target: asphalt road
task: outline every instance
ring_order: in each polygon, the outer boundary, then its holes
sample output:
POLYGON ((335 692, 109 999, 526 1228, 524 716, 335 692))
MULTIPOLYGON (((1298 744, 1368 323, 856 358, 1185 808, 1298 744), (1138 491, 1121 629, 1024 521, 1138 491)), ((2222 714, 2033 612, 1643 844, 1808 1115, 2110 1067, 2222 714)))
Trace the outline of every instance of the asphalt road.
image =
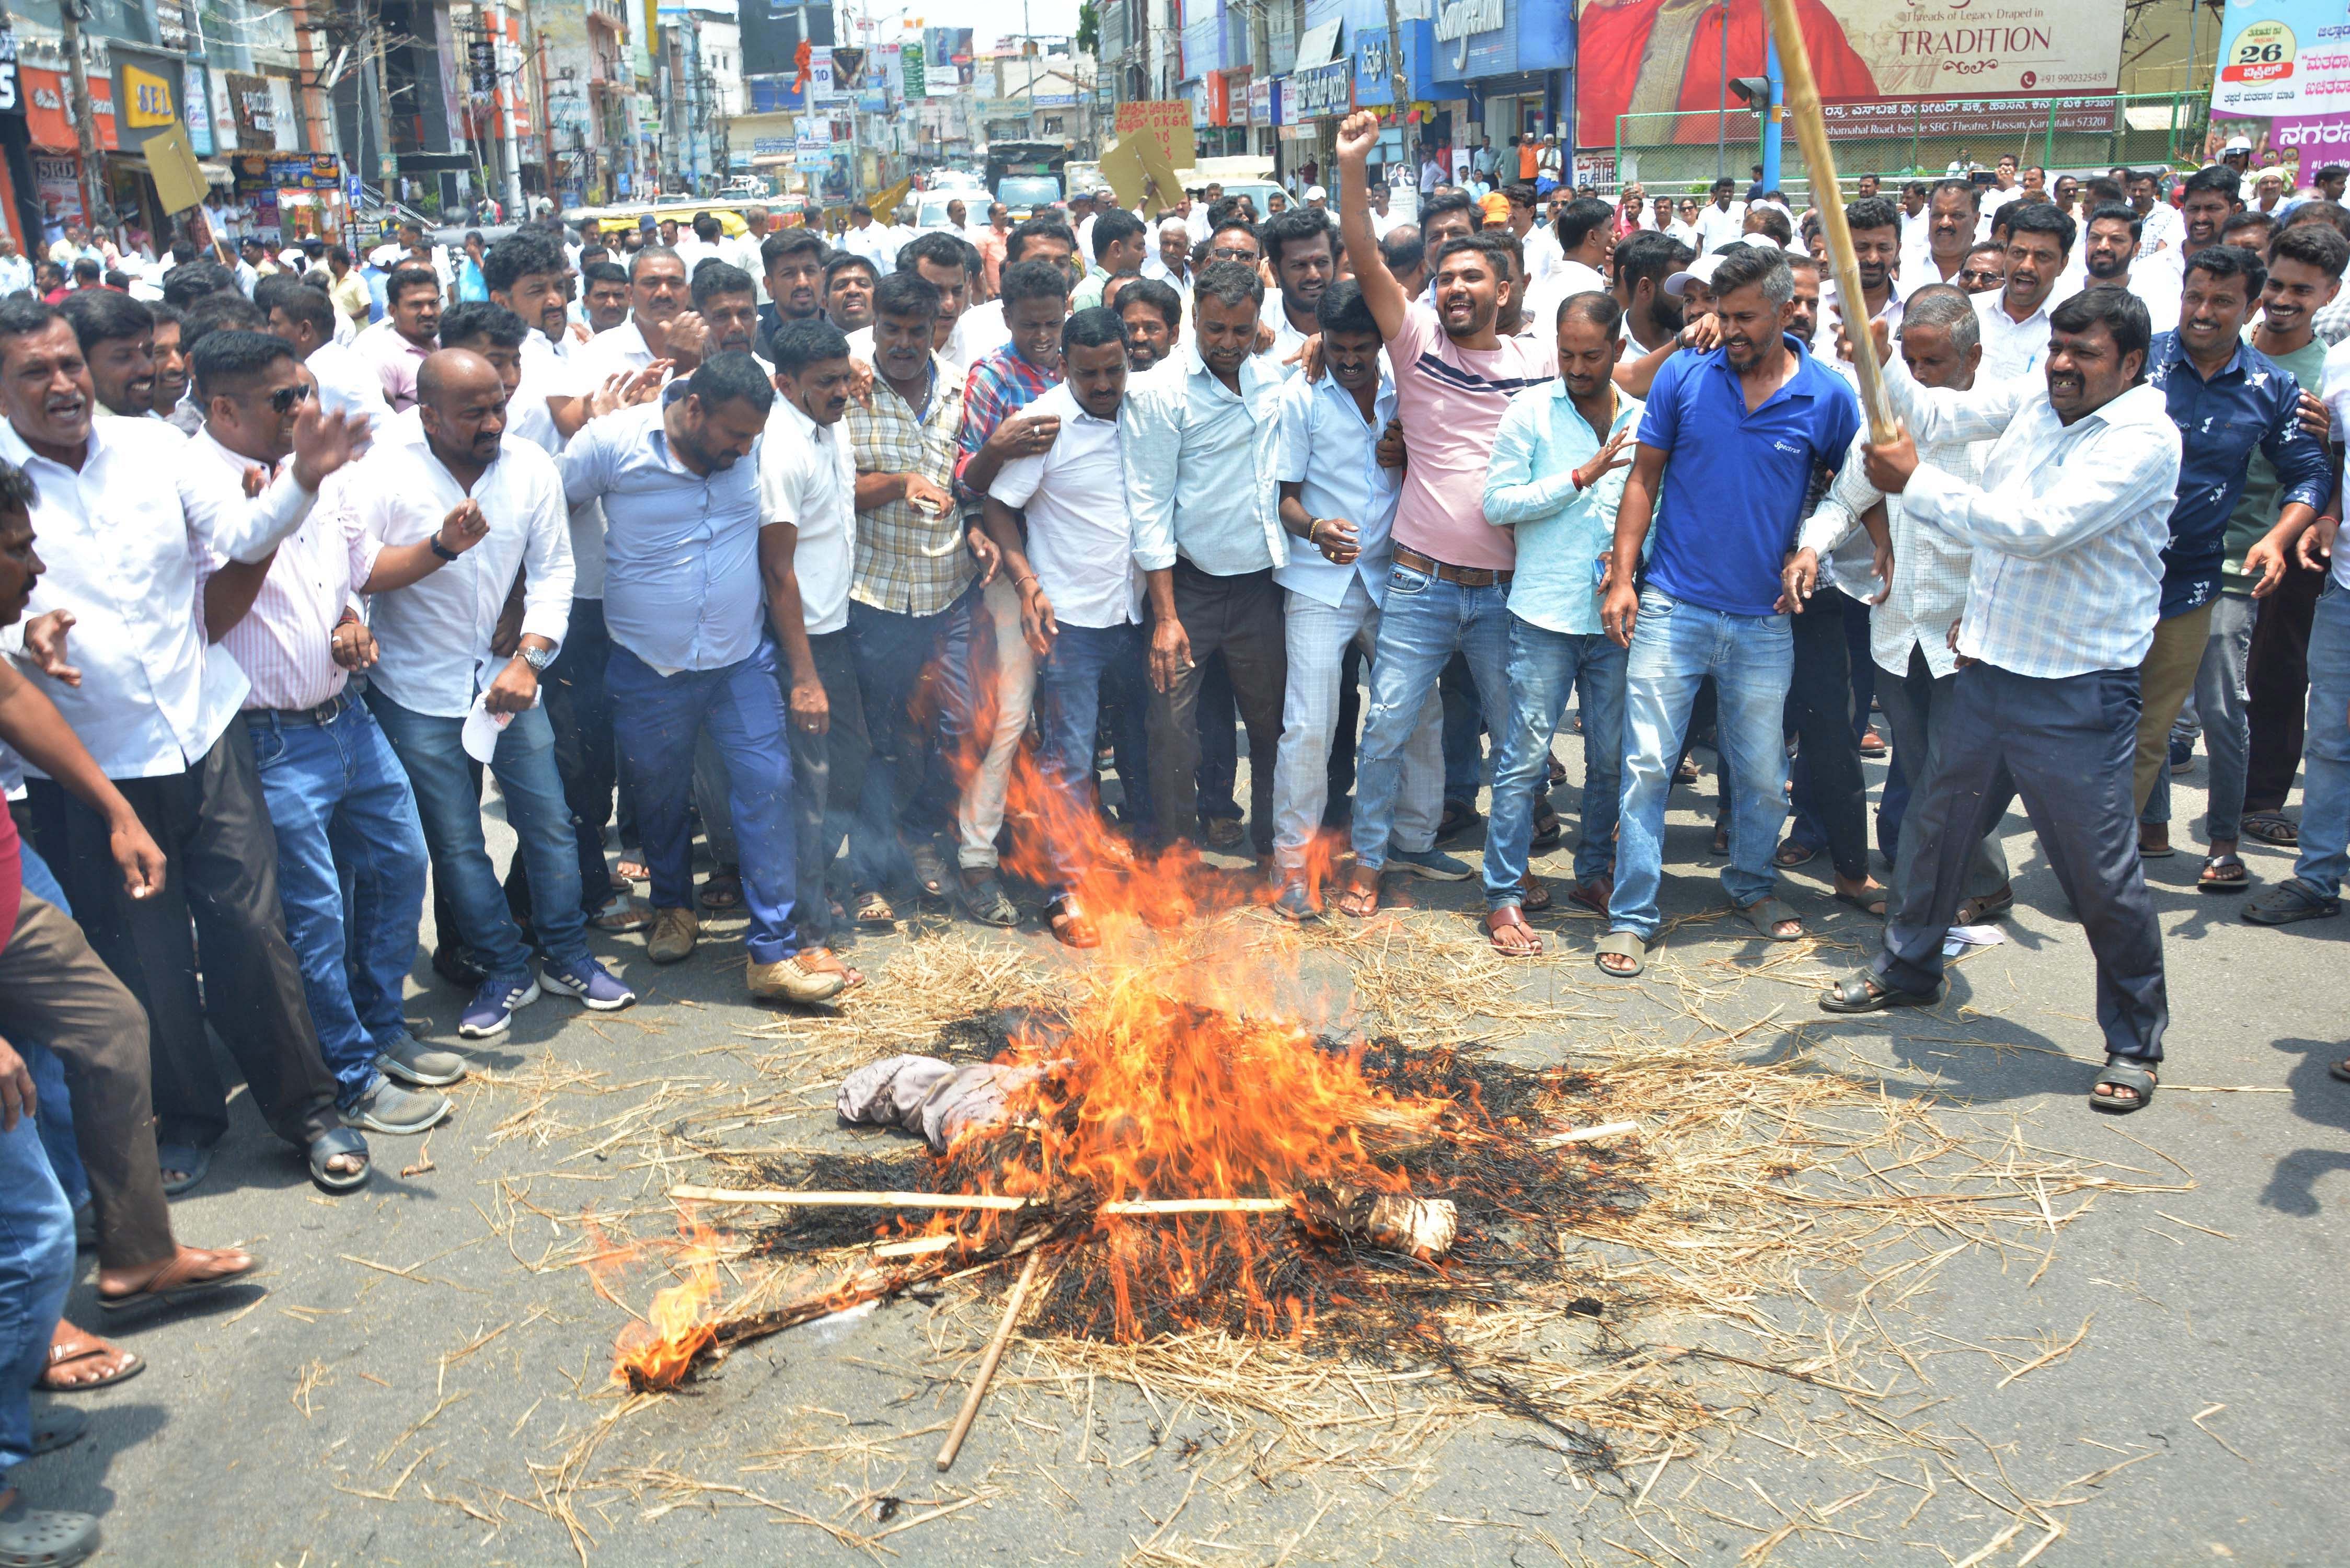
MULTIPOLYGON (((1810 1027, 1795 1051, 1885 1077, 1888 1095, 1930 1096, 1978 1154, 2010 1137, 2133 1168, 2172 1190, 2103 1197, 2049 1241, 1954 1251, 1887 1324, 1931 1386, 1901 1414, 1927 1440, 1890 1459, 1807 1424, 1836 1402, 1814 1391, 1749 1405, 1716 1391, 1721 1419, 1655 1472, 1586 1484, 1522 1424, 1496 1418, 1425 1437, 1370 1468, 1343 1455, 1396 1432, 1367 1415, 1326 1465, 1256 1463, 1253 1428, 1105 1380, 1055 1378, 1019 1344, 952 1476, 938 1478, 929 1459, 987 1322, 984 1310, 906 1301, 749 1345, 683 1395, 629 1407, 606 1380, 620 1312, 574 1266, 589 1207, 621 1235, 661 1231, 669 1184, 713 1175, 699 1158, 645 1153, 668 1112, 737 1085, 746 1105, 772 1093, 749 1054, 777 1050, 775 1018, 740 1001, 739 923, 723 924, 690 964, 655 972, 632 938, 600 944, 650 995, 632 1013, 589 1022, 552 998, 474 1056, 487 1074, 428 1143, 377 1137, 374 1184, 338 1201, 317 1194, 245 1105, 207 1184, 174 1210, 183 1237, 264 1251, 268 1287, 109 1329, 151 1363, 137 1380, 78 1401, 94 1417, 88 1440, 19 1472, 33 1501, 102 1514, 109 1561, 149 1563, 833 1563, 893 1552, 913 1563, 2017 1563, 2062 1521, 2035 1561, 2049 1564, 2331 1564, 2350 1560, 2350 1430, 2342 1391, 2350 1089, 2325 1074, 2344 1051, 2343 921, 2263 931, 2193 888, 2194 856, 2149 863, 2169 961, 2171 1080, 2148 1112, 2116 1122, 2082 1104, 2097 1057, 2089 957, 2019 813, 2007 824, 2022 899, 2006 942, 1973 956, 1936 1010, 1810 1027), (2086 1326, 2069 1352, 2001 1386, 2015 1366, 2086 1326), (804 1518, 862 1534, 901 1527, 860 1550, 804 1518)), ((1769 1017, 1742 1045, 1768 1055, 1811 1013, 1802 992, 1763 983, 1721 986, 1707 1012, 1725 1030, 1769 1017)), ((1720 902, 1690 791, 1677 794, 1667 913, 1720 902)), ((832 1120, 819 1084, 794 1118, 722 1133, 733 1147, 828 1147, 832 1120)), ((1761 1309, 1792 1324, 1854 1301, 1856 1280, 1828 1268, 1761 1309)), ((1691 970, 1757 953, 1720 923, 1681 932, 1663 961, 1691 970)), ((1523 978, 1528 991, 1590 981, 1588 923, 1523 978)), ((1786 877, 1794 901, 1857 952, 1858 916, 1833 917, 1817 863, 1786 877)), ((1603 1025, 1513 1043, 1523 1060, 1607 1059, 1603 1025)), ((459 1001, 420 963, 412 1012, 449 1039, 459 1001)), ((1628 1025, 1657 1023, 1655 1001, 1623 992, 1607 1016, 1628 1025)), ((2178 791, 2181 842, 2201 805, 2199 773, 2178 791)), ((2262 882, 2285 874, 2283 856, 2247 846, 2262 882)), ((87 1269, 68 1311, 98 1320, 87 1269)), ((653 1281, 639 1272, 617 1286, 639 1309, 653 1281)), ((876 970, 904 937, 858 950, 876 970)), ((1466 911, 1465 888, 1427 901, 1466 911)))

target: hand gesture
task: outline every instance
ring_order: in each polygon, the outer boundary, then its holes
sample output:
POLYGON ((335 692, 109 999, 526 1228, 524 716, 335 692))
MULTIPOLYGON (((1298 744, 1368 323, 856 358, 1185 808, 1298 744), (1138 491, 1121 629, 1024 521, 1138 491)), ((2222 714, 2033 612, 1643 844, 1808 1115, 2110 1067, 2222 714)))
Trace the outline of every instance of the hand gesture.
POLYGON ((489 712, 513 714, 524 712, 535 704, 538 689, 537 672, 523 659, 517 656, 511 659, 486 690, 484 705, 489 712))
POLYGON ((1918 460, 1914 441, 1906 428, 1897 427, 1894 439, 1886 444, 1864 444, 1864 474, 1874 487, 1887 494, 1901 494, 1918 466, 1918 460))
POLYGON ((1370 151, 1376 147, 1379 135, 1378 116, 1368 110, 1357 110, 1346 118, 1337 130, 1336 155, 1343 166, 1357 167, 1366 164, 1370 151))
POLYGON ((1021 597, 1021 618, 1024 640, 1039 659, 1048 657, 1057 634, 1057 621, 1049 599, 1033 576, 1021 597))
POLYGON ((1612 432, 1592 460, 1574 471, 1573 477, 1578 490, 1588 490, 1607 473, 1630 465, 1631 458, 1621 454, 1625 446, 1634 434, 1634 426, 1627 424, 1612 432))
POLYGON ((801 733, 820 735, 827 732, 829 726, 828 700, 820 680, 812 673, 806 677, 794 677, 789 689, 787 704, 794 730, 801 733))
POLYGON ((1033 456, 1039 456, 1049 451, 1057 437, 1060 422, 1056 415, 1017 415, 1001 422, 988 439, 988 444, 995 447, 1000 461, 1008 461, 1033 456))
MULTIPOLYGON (((2321 515, 2311 527, 2303 533, 2296 545, 2296 557, 2303 566, 2313 570, 2324 571, 2330 563, 2331 553, 2340 524, 2339 518, 2321 515)), ((31 635, 28 628, 27 643, 31 645, 31 635)), ((2256 590, 2256 594, 2266 590, 2256 590)))
POLYGON ((296 483, 315 493, 327 478, 365 452, 369 443, 369 421, 364 413, 328 414, 317 398, 306 399, 296 417, 293 438, 293 470, 296 483))
POLYGON ((1322 337, 1318 332, 1302 339, 1297 348, 1284 360, 1284 364, 1296 364, 1301 374, 1309 383, 1319 379, 1322 369, 1322 337))
POLYGON ((164 886, 167 865, 165 855, 135 815, 127 813, 109 827, 109 852, 123 874, 127 895, 136 901, 149 898, 164 886))
POLYGON ((1162 693, 1169 692, 1192 664, 1188 634, 1179 620, 1170 618, 1153 623, 1149 654, 1150 672, 1153 688, 1162 693))
POLYGON ((1687 323, 1679 336, 1679 348, 1695 352, 1707 352, 1719 346, 1721 339, 1719 318, 1709 313, 1687 323))
POLYGON ((666 354, 680 368, 689 371, 698 368, 703 358, 711 350, 711 336, 707 324, 698 312, 690 309, 682 312, 671 322, 665 334, 664 348, 666 354))
POLYGON ((489 531, 489 524, 477 501, 469 496, 446 514, 435 536, 444 549, 460 555, 484 538, 489 531))
POLYGON ((658 398, 669 376, 678 368, 676 360, 663 358, 655 359, 630 376, 622 375, 619 400, 620 406, 638 406, 658 398))
POLYGON ((1818 576, 1818 561, 1815 552, 1808 546, 1789 553, 1783 566, 1782 594, 1774 606, 1775 612, 1799 615, 1804 613, 1808 600, 1816 589, 1818 576))
MULTIPOLYGON (((2263 598, 2273 593, 2282 584, 2289 568, 2284 549, 2264 537, 2248 548, 2243 564, 2245 574, 2253 579, 2251 593, 2255 599, 2263 598)), ((2301 538, 2305 540, 2313 529, 2304 532, 2301 538)))
POLYGON ((1407 450, 1403 428, 1399 421, 1391 419, 1375 445, 1375 457, 1379 467, 1401 472, 1408 467, 1407 450))
POLYGON ((67 635, 77 621, 71 612, 63 608, 45 613, 26 623, 25 635, 26 648, 39 672, 69 687, 79 687, 82 672, 66 659, 67 635))
POLYGON ((872 406, 871 394, 875 380, 875 373, 872 366, 865 360, 851 357, 849 361, 850 372, 848 391, 860 406, 869 411, 872 406))
POLYGON ((1352 522, 1339 518, 1315 519, 1312 540, 1326 559, 1335 565, 1350 565, 1360 556, 1359 531, 1352 522))
POLYGON ((378 649, 370 629, 365 622, 354 619, 338 624, 330 633, 330 649, 335 664, 347 670, 357 671, 369 668, 377 661, 378 649))
POLYGON ((904 476, 904 500, 933 516, 944 516, 953 505, 950 493, 922 474, 910 472, 904 476))

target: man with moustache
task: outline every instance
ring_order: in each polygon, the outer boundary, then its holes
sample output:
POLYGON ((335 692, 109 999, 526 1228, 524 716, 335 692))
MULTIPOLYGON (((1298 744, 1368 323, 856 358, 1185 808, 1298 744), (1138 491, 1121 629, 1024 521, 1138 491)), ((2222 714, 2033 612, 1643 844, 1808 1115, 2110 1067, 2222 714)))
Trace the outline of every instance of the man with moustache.
POLYGON ((693 312, 701 320, 707 334, 704 353, 743 352, 756 355, 759 313, 754 279, 739 268, 723 261, 706 264, 697 270, 690 288, 693 312))
POLYGON ((89 369, 98 417, 145 418, 151 413, 154 385, 152 316, 148 306, 118 291, 99 289, 73 293, 60 307, 72 327, 89 369))
POLYGON ((1139 277, 1126 283, 1115 295, 1112 306, 1126 333, 1129 372, 1139 375, 1165 360, 1174 349, 1185 307, 1183 299, 1171 286, 1155 279, 1139 277))
POLYGON ((1265 296, 1261 320, 1273 331, 1273 342, 1266 353, 1284 377, 1295 373, 1304 341, 1320 330, 1315 307, 1336 274, 1336 237, 1327 214, 1319 209, 1300 206, 1268 221, 1258 232, 1258 239, 1274 271, 1275 286, 1265 296))
POLYGON ((1921 221, 1911 224, 1906 234, 1901 272, 1912 287, 1927 282, 1954 282, 1970 247, 1979 239, 1980 190, 1965 180, 1947 179, 1933 182, 1921 221))
POLYGON ((674 250, 650 245, 634 254, 629 265, 631 311, 628 323, 593 337, 575 356, 585 386, 598 388, 614 377, 630 375, 663 360, 672 375, 690 374, 700 364, 708 348, 709 332, 701 317, 690 308, 691 286, 683 264, 674 250))
MULTIPOLYGON (((1056 215, 1040 213, 1015 227, 1007 237, 1005 269, 1030 261, 1045 263, 1060 274, 1067 289, 1072 292, 1084 276, 1086 267, 1077 255, 1076 243, 1067 224, 1056 215)), ((976 366, 983 358, 1003 347, 1011 334, 1010 302, 1000 286, 996 297, 966 311, 960 326, 966 362, 976 366)), ((1057 356, 1057 337, 1047 351, 1057 356)))
POLYGON ((415 378, 422 358, 434 350, 442 300, 441 280, 430 268, 403 263, 391 271, 385 282, 386 313, 383 319, 359 335, 350 347, 377 371, 385 401, 396 414, 416 405, 415 378))
POLYGON ((837 252, 825 265, 824 296, 827 319, 844 334, 868 327, 871 323, 873 289, 881 273, 865 255, 837 252))
POLYGON ((2147 304, 2153 330, 2158 333, 2175 330, 2179 321, 2178 278, 2168 266, 2158 261, 2140 265, 2143 221, 2125 203, 2106 203, 2090 212, 2084 232, 2084 287, 2119 287, 2136 295, 2147 304))
POLYGON ((630 289, 627 270, 613 261, 606 260, 588 263, 582 270, 582 309, 591 336, 600 336, 623 325, 629 315, 630 289))
POLYGON ((287 343, 314 382, 321 407, 329 414, 364 417, 371 436, 380 435, 393 417, 377 371, 353 348, 334 341, 334 305, 292 278, 262 279, 255 291, 255 305, 266 312, 269 331, 287 343))
POLYGON ((1999 292, 1976 296, 1983 349, 1982 378, 1988 382, 2035 376, 2048 347, 2050 310, 2063 300, 2058 290, 2076 233, 2074 223, 2049 204, 2016 202, 2002 210, 2002 220, 2008 231, 2004 284, 1999 292))

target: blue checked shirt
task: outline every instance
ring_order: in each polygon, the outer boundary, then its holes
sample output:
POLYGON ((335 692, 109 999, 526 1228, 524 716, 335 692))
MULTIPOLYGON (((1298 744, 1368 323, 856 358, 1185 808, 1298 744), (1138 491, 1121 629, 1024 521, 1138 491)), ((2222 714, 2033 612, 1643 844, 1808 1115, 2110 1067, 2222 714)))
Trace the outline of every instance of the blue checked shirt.
POLYGON ((2153 640, 2163 579, 2162 556, 2179 474, 2182 442, 2158 389, 2142 383, 2067 426, 2056 417, 2041 377, 2021 378, 1960 390, 1921 388, 1894 355, 1887 377, 1896 417, 1907 423, 1919 446, 1986 440, 1993 442, 1977 483, 1921 463, 1901 496, 1908 515, 1972 549, 1960 652, 2012 672, 2044 680, 2139 666, 2153 640))
POLYGON ((2207 381, 2199 374, 2175 331, 2153 337, 2146 379, 2162 396, 2182 437, 2183 457, 2164 561, 2160 617, 2166 619, 2200 607, 2220 591, 2228 523, 2244 489, 2250 460, 2256 450, 2266 457, 2279 477, 2278 506, 2298 502, 2322 511, 2330 496, 2331 476, 2323 444, 2301 430, 2298 418, 2298 383, 2294 376, 2247 344, 2240 343, 2227 366, 2207 381))

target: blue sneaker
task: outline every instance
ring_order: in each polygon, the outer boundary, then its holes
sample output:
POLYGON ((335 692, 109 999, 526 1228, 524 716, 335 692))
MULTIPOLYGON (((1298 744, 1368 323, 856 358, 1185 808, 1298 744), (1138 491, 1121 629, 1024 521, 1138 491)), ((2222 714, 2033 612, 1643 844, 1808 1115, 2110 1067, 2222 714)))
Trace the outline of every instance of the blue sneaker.
POLYGON ((537 982, 526 978, 518 983, 493 979, 484 981, 461 1017, 458 1031, 462 1038, 486 1038, 506 1031, 513 1012, 538 1000, 542 992, 537 982))
POLYGON ((1390 844, 1384 869, 1390 872, 1406 873, 1438 881, 1462 881, 1471 877, 1473 869, 1463 860, 1434 849, 1417 852, 1406 851, 1390 844))
POLYGON ((546 989, 572 996, 594 1011, 618 1011, 635 1003, 638 995, 592 959, 576 965, 542 964, 539 980, 546 989))

